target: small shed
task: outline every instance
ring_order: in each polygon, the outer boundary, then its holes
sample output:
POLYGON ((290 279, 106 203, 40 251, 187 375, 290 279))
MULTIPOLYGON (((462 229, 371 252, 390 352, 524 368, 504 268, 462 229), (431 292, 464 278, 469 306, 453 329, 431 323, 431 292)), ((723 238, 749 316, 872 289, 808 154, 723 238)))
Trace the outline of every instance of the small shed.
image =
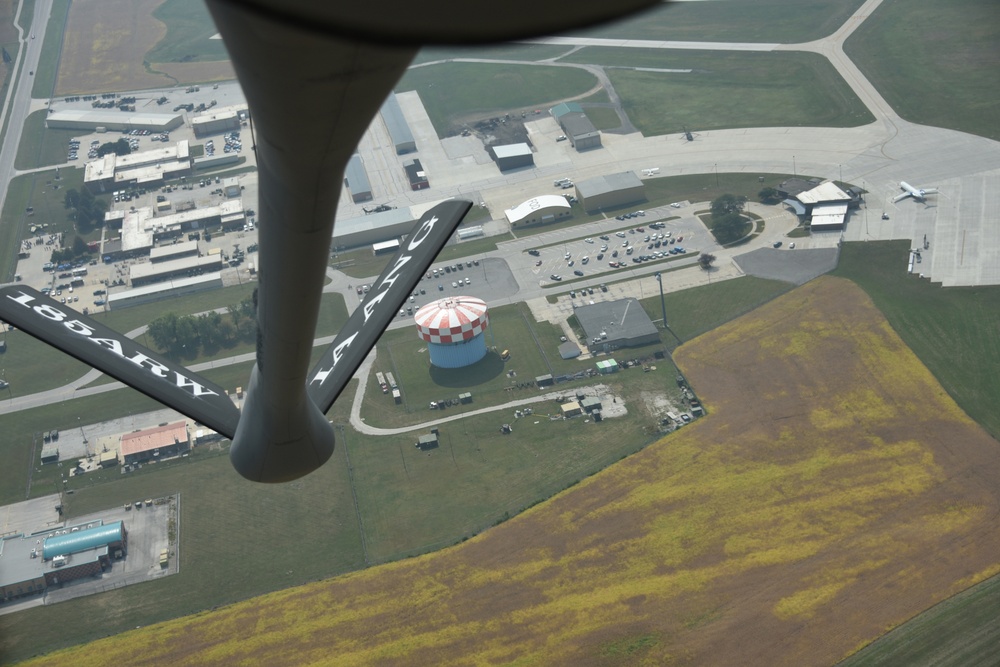
POLYGON ((109 450, 101 453, 98 458, 98 463, 100 467, 104 468, 118 465, 119 461, 118 450, 109 450))
POLYGON ((571 417, 579 415, 583 412, 579 403, 575 400, 562 404, 561 409, 563 417, 571 417))
POLYGON ((601 400, 595 396, 587 396, 580 401, 581 408, 586 412, 590 413, 601 410, 602 406, 601 400))
POLYGON ((603 374, 608 374, 616 372, 620 369, 619 368, 616 360, 612 359, 608 359, 597 362, 596 366, 598 371, 603 374))
POLYGON ((536 385, 540 387, 551 386, 554 384, 554 380, 552 374, 544 374, 546 375, 536 376, 535 381, 536 385))
POLYGON ((437 448, 439 444, 438 436, 435 432, 430 434, 422 435, 418 437, 418 440, 415 446, 422 451, 426 451, 437 448))
POLYGON ((57 445, 53 444, 44 444, 41 454, 41 464, 56 463, 59 459, 59 450, 57 445))
POLYGON ((470 392, 467 392, 459 394, 459 398, 462 404, 472 403, 472 395, 470 392))

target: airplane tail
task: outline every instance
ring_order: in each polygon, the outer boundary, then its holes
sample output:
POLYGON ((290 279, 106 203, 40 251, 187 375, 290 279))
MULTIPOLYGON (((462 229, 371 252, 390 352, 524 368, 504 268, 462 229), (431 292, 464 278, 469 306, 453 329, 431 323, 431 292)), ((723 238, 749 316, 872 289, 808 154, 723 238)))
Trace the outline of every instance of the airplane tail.
POLYGON ((90 318, 70 309, 32 288, 24 286, 0 287, 0 318, 48 344, 84 362, 229 438, 235 434, 240 412, 222 388, 90 318))
POLYGON ((375 282, 363 301, 355 311, 309 375, 308 393, 311 399, 325 415, 409 296, 471 207, 471 202, 460 200, 442 202, 425 213, 397 254, 375 282))

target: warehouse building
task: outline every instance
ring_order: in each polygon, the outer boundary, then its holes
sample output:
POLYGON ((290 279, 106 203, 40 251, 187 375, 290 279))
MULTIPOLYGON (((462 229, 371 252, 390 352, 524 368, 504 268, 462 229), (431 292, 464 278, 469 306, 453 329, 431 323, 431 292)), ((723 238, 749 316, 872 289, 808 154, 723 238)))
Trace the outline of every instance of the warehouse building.
POLYGON ((418 337, 427 342, 431 364, 440 368, 461 368, 475 363, 484 357, 487 351, 485 332, 489 321, 487 304, 479 298, 461 296, 442 299, 426 305, 419 309, 414 316, 418 337))
POLYGON ((119 458, 123 465, 128 465, 180 455, 190 449, 190 439, 188 434, 186 421, 179 421, 122 435, 119 447, 119 458))
POLYGON ((152 248, 150 252, 150 261, 154 263, 167 261, 186 257, 197 256, 199 253, 197 241, 192 240, 179 243, 174 243, 158 247, 152 248))
POLYGON ((578 103, 571 102, 558 104, 549 111, 559 124, 570 142, 578 152, 589 149, 601 147, 601 135, 578 103))
POLYGON ((345 185, 350 193, 353 202, 358 203, 372 200, 373 196, 371 185, 362 160, 359 154, 355 153, 349 160, 345 173, 345 185))
POLYGON ((642 346, 660 342, 659 332, 637 300, 632 298, 600 303, 578 307, 575 314, 586 336, 585 342, 592 354, 603 352, 608 353, 621 348, 642 346))
POLYGON ((193 276, 173 279, 125 290, 112 292, 108 294, 106 301, 108 309, 113 310, 131 306, 154 302, 166 298, 181 296, 223 287, 223 283, 221 271, 215 271, 193 276))
POLYGON ((380 112, 397 154, 403 154, 413 152, 417 150, 413 135, 403 114, 395 93, 389 95, 381 108, 380 112))
POLYGON ((811 218, 810 228, 813 232, 842 230, 846 222, 849 206, 859 200, 856 195, 844 191, 832 181, 826 181, 807 189, 802 190, 785 202, 800 216, 811 218))
POLYGON ((28 535, 23 534, 4 538, 0 543, 0 599, 7 601, 33 595, 41 595, 50 587, 85 577, 98 575, 111 568, 112 560, 127 556, 128 535, 122 521, 107 523, 98 520, 90 523, 28 535))
POLYGON ((246 117, 247 109, 246 105, 236 105, 234 106, 220 107, 198 115, 191 119, 191 126, 196 137, 201 137, 233 131, 239 131, 242 121, 246 117))
POLYGON ((534 166, 533 155, 531 148, 527 143, 520 143, 496 146, 490 146, 489 149, 491 155, 501 172, 519 168, 534 166))
POLYGON ((186 277, 221 272, 223 259, 221 254, 210 254, 202 256, 192 256, 156 262, 146 262, 129 265, 129 280, 132 286, 136 287, 186 277))
POLYGON ((512 229, 538 224, 547 224, 570 217, 572 213, 571 205, 565 197, 557 195, 542 195, 524 202, 513 208, 505 210, 505 215, 512 229))
POLYGON ((53 129, 67 129, 88 132, 98 131, 102 128, 107 131, 128 132, 135 130, 148 130, 152 133, 164 133, 183 125, 183 116, 179 114, 163 114, 114 111, 96 109, 90 110, 67 110, 50 112, 45 121, 47 127, 53 129))
POLYGON ((577 182, 575 186, 576 195, 584 209, 589 214, 609 210, 647 201, 644 185, 637 175, 632 171, 595 177, 577 182))

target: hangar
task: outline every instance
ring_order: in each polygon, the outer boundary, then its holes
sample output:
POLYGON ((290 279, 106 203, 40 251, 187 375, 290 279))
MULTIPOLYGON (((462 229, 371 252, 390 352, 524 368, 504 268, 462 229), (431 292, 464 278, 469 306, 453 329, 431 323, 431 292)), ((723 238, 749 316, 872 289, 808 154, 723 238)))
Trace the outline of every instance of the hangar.
POLYGON ((351 198, 354 203, 369 201, 373 198, 373 194, 370 182, 362 160, 360 155, 355 153, 350 159, 346 168, 344 182, 351 195, 351 198))
POLYGON ((622 207, 628 205, 647 201, 644 185, 637 175, 630 171, 596 177, 577 182, 575 186, 577 196, 587 214, 622 207))
POLYGON ((844 191, 832 181, 825 181, 809 189, 798 192, 793 199, 784 202, 793 208, 798 215, 811 217, 810 229, 817 232, 822 231, 838 231, 843 229, 848 211, 849 206, 857 200, 857 196, 844 191))
POLYGON ((601 147, 601 135, 578 103, 574 102, 559 103, 549 111, 557 121, 571 143, 578 152, 584 150, 601 147))
POLYGON ((403 114, 395 93, 391 93, 381 107, 380 112, 397 154, 403 154, 416 151, 417 149, 413 135, 403 114))
POLYGON ((585 341, 592 354, 603 352, 608 353, 620 348, 641 346, 659 342, 660 338, 658 330, 637 300, 633 298, 627 298, 614 301, 597 303, 579 307, 575 310, 575 314, 585 334, 585 341))
POLYGON ((537 224, 547 224, 571 216, 572 212, 571 206, 565 197, 558 195, 541 195, 524 202, 513 208, 505 210, 505 214, 512 229, 537 224))
POLYGON ((518 168, 534 166, 533 152, 527 143, 519 143, 513 144, 494 146, 490 146, 489 150, 493 157, 500 171, 505 171, 518 168))

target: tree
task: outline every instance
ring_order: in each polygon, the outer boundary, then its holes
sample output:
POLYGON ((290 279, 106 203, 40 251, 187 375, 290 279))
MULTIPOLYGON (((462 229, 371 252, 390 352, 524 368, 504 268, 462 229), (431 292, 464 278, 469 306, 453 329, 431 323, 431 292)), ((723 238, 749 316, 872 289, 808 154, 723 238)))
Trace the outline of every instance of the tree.
POLYGON ((702 269, 707 271, 710 267, 712 263, 716 260, 716 256, 712 254, 708 253, 703 253, 699 255, 698 262, 702 269))
POLYGON ((725 215, 735 213, 740 213, 747 201, 747 196, 738 196, 730 194, 723 194, 711 203, 711 213, 713 218, 718 218, 725 215))
POLYGON ((176 332, 178 316, 171 312, 153 320, 148 325, 147 330, 157 348, 164 351, 172 350, 176 342, 176 332))
POLYGON ((108 142, 103 144, 98 148, 97 153, 100 158, 108 154, 113 153, 121 156, 131 154, 131 148, 127 139, 122 138, 114 142, 108 142))
POLYGON ((776 204, 780 199, 780 195, 777 189, 770 187, 766 187, 759 191, 758 197, 762 203, 769 204, 776 204))
POLYGON ((733 212, 717 218, 713 216, 712 233, 720 244, 724 245, 738 240, 744 236, 746 230, 747 222, 739 213, 733 212))

